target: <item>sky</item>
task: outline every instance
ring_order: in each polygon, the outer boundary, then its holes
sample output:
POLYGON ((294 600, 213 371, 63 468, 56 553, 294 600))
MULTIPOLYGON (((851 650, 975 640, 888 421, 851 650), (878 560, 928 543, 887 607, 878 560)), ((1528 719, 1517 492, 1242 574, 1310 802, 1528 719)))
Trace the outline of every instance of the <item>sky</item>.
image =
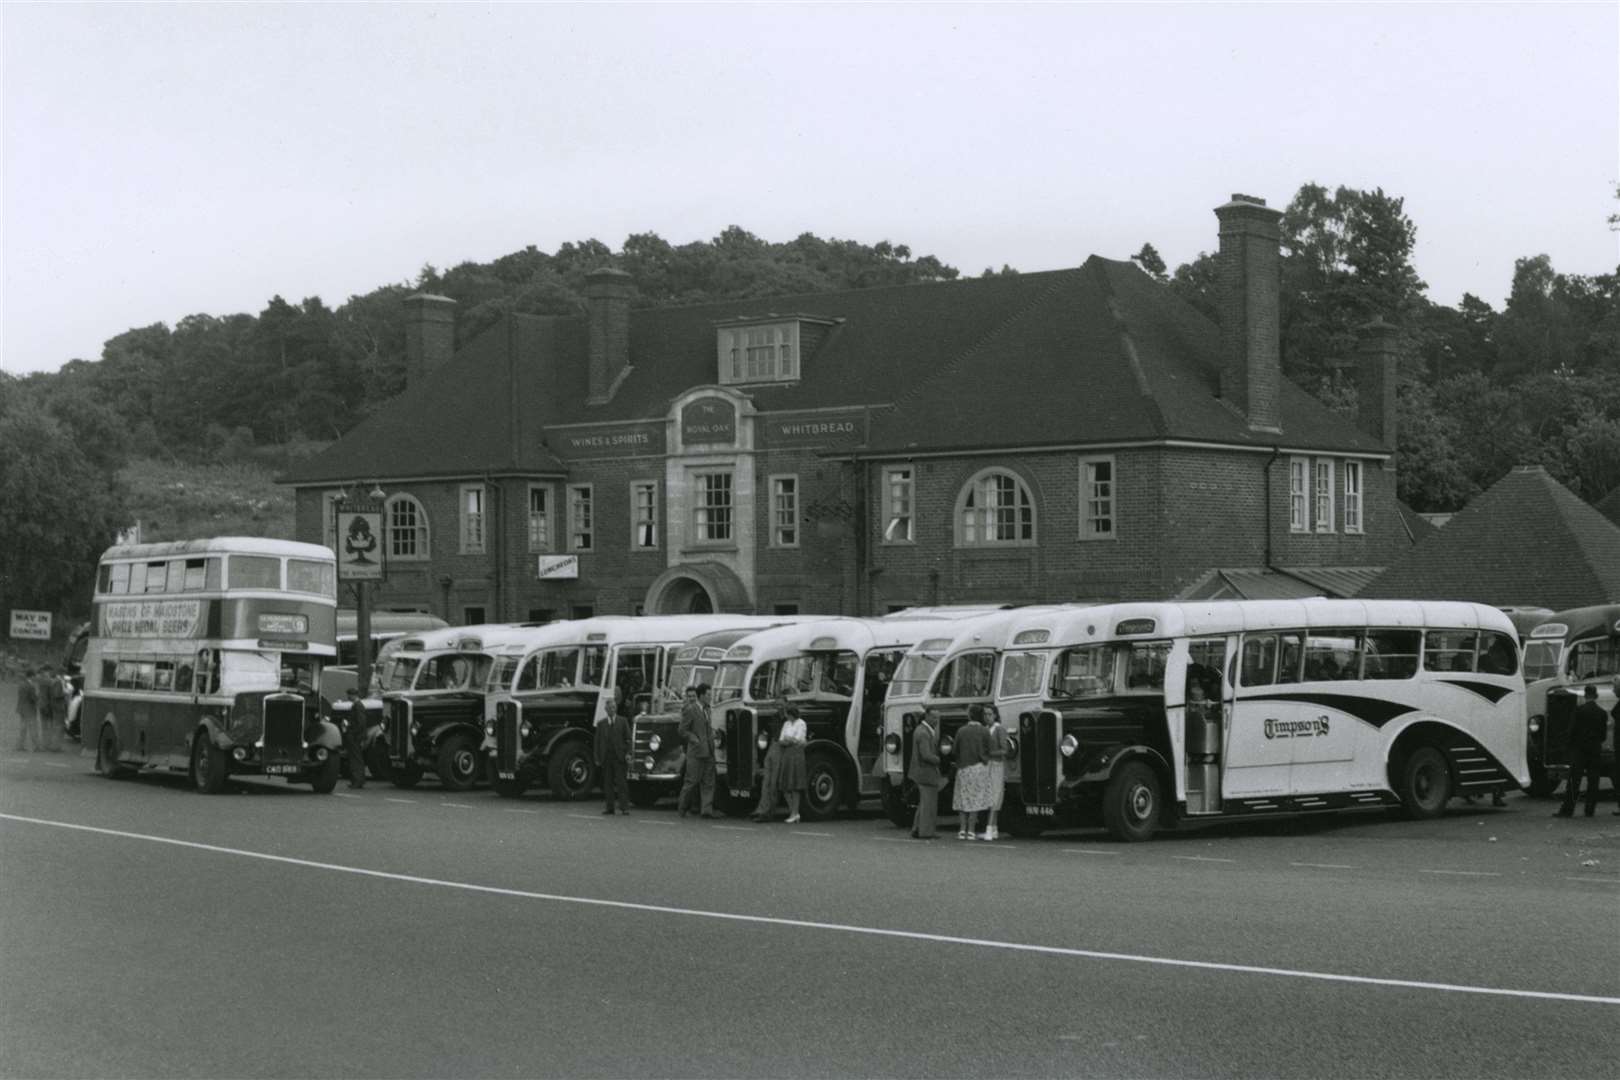
POLYGON ((1413 262, 1433 301, 1453 305, 1468 291, 1501 308, 1517 258, 1545 253, 1561 273, 1608 274, 1620 263, 1620 235, 1607 227, 1620 177, 1620 4, 456 4, 30 4, 0 3, 3 81, 3 294, 0 298, 0 368, 15 375, 100 356, 103 342, 129 329, 198 314, 260 313, 272 296, 330 304, 439 268, 595 237, 616 250, 631 233, 654 232, 673 244, 710 239, 731 224, 774 242, 804 234, 907 245, 972 275, 1005 264, 1026 272, 1076 266, 1093 254, 1123 259, 1152 242, 1171 268, 1217 246, 1214 208, 1238 191, 1284 206, 1307 181, 1397 194, 1418 230, 1413 262))

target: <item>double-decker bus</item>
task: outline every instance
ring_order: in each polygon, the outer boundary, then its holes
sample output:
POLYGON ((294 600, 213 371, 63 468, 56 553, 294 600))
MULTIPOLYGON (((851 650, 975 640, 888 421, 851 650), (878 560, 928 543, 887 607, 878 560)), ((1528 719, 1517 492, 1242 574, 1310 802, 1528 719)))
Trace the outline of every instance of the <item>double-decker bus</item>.
MULTIPOLYGON (((1002 654, 1016 635, 1030 641, 1029 627, 1051 623, 1060 613, 1075 609, 1071 605, 1020 607, 992 612, 965 621, 952 637, 926 638, 908 652, 895 673, 884 707, 884 767, 888 780, 882 791, 885 813, 896 826, 910 827, 916 807, 918 789, 905 777, 910 763, 913 732, 926 711, 934 718, 942 754, 948 756, 958 728, 965 722, 971 705, 981 704, 987 720, 1000 715, 994 703, 994 686, 1002 654)), ((1006 763, 1006 782, 1015 783, 1018 777, 1016 755, 1006 763)), ((1003 719, 1016 750, 1016 716, 1003 719)), ((941 802, 948 803, 950 784, 941 789, 941 802)))
MULTIPOLYGON (((1550 795, 1568 772, 1571 755, 1568 732, 1584 686, 1593 685, 1598 689, 1600 706, 1613 709, 1613 680, 1620 675, 1620 602, 1572 609, 1554 614, 1531 630, 1525 646, 1524 668, 1529 735, 1530 792, 1538 796, 1550 795)), ((1603 775, 1611 775, 1615 744, 1612 730, 1603 749, 1603 775)))
POLYGON ((495 649, 520 638, 533 627, 522 624, 483 624, 432 630, 392 641, 382 666, 381 683, 388 780, 397 787, 413 788, 431 768, 447 791, 463 791, 472 788, 480 778, 486 684, 495 649))
POLYGON ((746 808, 758 796, 763 759, 780 720, 781 703, 793 702, 806 724, 807 790, 801 812, 815 820, 855 807, 862 797, 880 797, 889 785, 886 772, 876 767, 883 752, 883 704, 895 672, 907 652, 924 639, 950 636, 958 622, 995 609, 963 607, 913 619, 904 613, 869 619, 846 617, 807 622, 760 631, 730 646, 720 667, 711 702, 711 719, 717 742, 716 767, 728 809, 746 808))
POLYGON ((81 731, 97 748, 96 767, 104 776, 120 776, 136 770, 188 771, 195 789, 207 793, 222 791, 229 773, 274 775, 330 793, 338 781, 341 738, 336 727, 322 719, 319 694, 321 667, 335 655, 336 566, 332 551, 322 546, 263 538, 222 538, 115 546, 103 554, 98 568, 92 626, 84 656, 81 731))
POLYGON ((485 719, 484 751, 489 756, 491 783, 498 796, 517 798, 543 777, 553 799, 574 800, 586 798, 598 784, 598 769, 594 759, 594 726, 598 717, 610 714, 620 687, 633 704, 648 700, 662 686, 675 649, 695 636, 765 617, 709 614, 652 616, 600 616, 553 625, 545 636, 529 642, 492 689, 485 719))
POLYGON ((1416 818, 1439 816, 1453 793, 1475 793, 1527 785, 1523 683, 1514 626, 1500 610, 1467 603, 1309 599, 1110 605, 1064 615, 1052 632, 1039 705, 1018 713, 1020 829, 1043 823, 1102 824, 1117 840, 1146 840, 1156 829, 1190 821, 1397 804, 1416 818))

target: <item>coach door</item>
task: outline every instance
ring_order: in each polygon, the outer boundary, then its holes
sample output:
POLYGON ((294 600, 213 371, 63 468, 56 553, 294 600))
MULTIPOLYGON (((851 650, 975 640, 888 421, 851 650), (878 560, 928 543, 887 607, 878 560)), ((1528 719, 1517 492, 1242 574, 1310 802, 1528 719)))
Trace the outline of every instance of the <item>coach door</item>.
POLYGON ((1231 692, 1227 666, 1228 640, 1224 637, 1190 639, 1188 643, 1188 659, 1183 689, 1184 713, 1184 744, 1187 812, 1191 814, 1214 813, 1221 809, 1222 796, 1221 773, 1227 718, 1230 714, 1231 692))
POLYGON ((1224 799, 1263 800, 1289 793, 1295 740, 1279 736, 1278 723, 1290 697, 1297 697, 1303 649, 1303 634, 1298 631, 1246 633, 1238 653, 1237 678, 1227 716, 1223 765, 1224 799))

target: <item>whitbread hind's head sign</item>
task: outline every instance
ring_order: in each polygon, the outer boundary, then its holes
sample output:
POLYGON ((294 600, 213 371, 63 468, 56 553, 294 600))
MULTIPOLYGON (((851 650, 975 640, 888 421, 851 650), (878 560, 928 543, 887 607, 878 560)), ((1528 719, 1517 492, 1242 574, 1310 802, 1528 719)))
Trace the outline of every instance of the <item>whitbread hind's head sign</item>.
POLYGON ((336 511, 336 547, 338 575, 341 580, 357 581, 382 580, 384 575, 383 514, 380 508, 375 506, 347 507, 340 506, 336 511))
POLYGON ((577 579, 579 575, 579 560, 577 555, 561 555, 547 556, 543 555, 538 557, 538 567, 537 578, 542 579, 577 579))

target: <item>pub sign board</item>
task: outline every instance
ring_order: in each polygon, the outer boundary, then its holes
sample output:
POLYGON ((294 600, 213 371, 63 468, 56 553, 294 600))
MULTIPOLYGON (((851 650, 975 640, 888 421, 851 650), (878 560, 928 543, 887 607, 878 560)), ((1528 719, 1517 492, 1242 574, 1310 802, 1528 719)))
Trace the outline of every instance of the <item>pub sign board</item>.
POLYGON ((547 446, 560 456, 568 459, 624 457, 663 454, 665 449, 664 421, 656 421, 548 429, 547 446))
POLYGON ((866 414, 864 409, 840 409, 763 415, 756 418, 756 431, 763 446, 774 448, 805 447, 832 449, 863 445, 866 439, 866 414))
POLYGON ((680 425, 682 445, 709 444, 733 445, 737 440, 737 415, 735 405, 727 399, 710 396, 698 398, 688 403, 682 408, 680 425))
POLYGON ((11 609, 10 637, 14 639, 49 640, 51 636, 52 613, 47 611, 11 609))
POLYGON ((336 511, 337 523, 337 562, 339 579, 347 581, 381 581, 384 577, 384 515, 379 507, 356 508, 339 506, 336 511))
POLYGON ((577 579, 579 575, 579 559, 577 555, 540 555, 538 559, 537 575, 538 579, 577 579))

